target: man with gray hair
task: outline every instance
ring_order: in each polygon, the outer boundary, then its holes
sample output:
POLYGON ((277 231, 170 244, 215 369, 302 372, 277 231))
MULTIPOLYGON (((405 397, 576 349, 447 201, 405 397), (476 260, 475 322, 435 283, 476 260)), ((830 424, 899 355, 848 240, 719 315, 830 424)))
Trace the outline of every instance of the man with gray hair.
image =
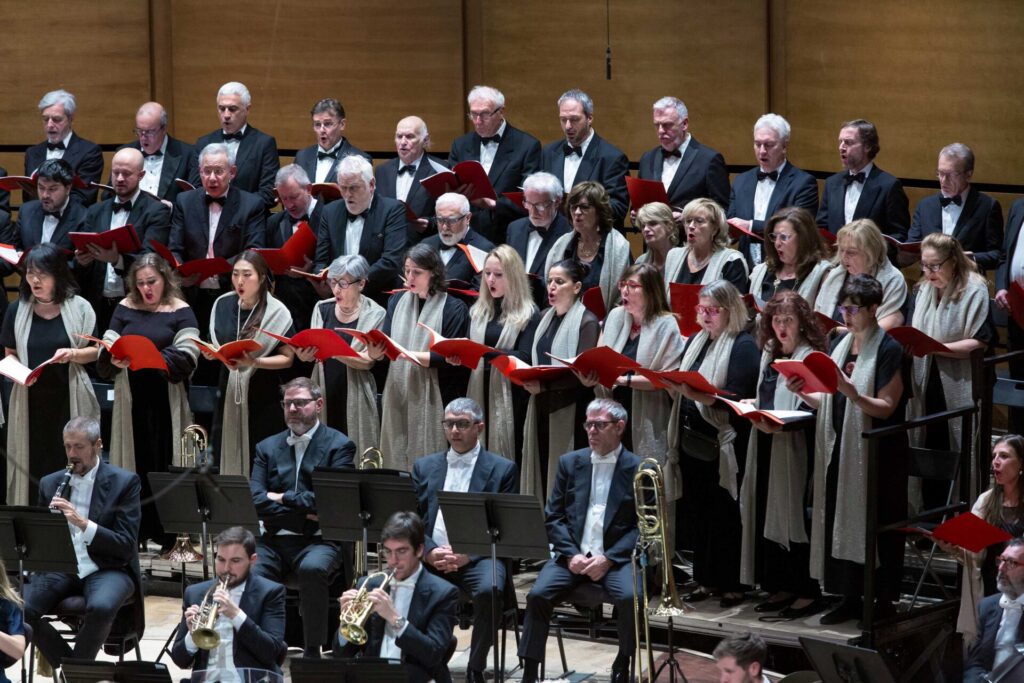
POLYGON ((1010 540, 996 561, 997 567, 997 587, 1000 593, 983 598, 978 607, 978 634, 967 655, 963 679, 964 683, 979 683, 992 680, 1018 681, 1020 673, 1018 664, 1020 657, 1016 648, 1024 642, 1024 620, 1021 615, 1024 608, 1024 539, 1015 538, 1010 540))
MULTIPOLYGON (((973 257, 980 270, 995 270, 1000 264, 1003 236, 1003 214, 999 202, 990 196, 979 191, 971 184, 975 159, 973 151, 964 143, 951 143, 939 152, 936 174, 940 184, 940 192, 923 198, 915 207, 907 242, 919 242, 930 233, 941 232, 957 239, 969 257, 973 257)), ((905 254, 908 258, 904 261, 905 252, 901 252, 901 263, 909 264, 920 259, 919 255, 905 254)))
POLYGON ((529 215, 510 224, 508 230, 508 244, 513 247, 523 260, 530 279, 532 294, 539 309, 548 306, 544 268, 548 252, 557 239, 571 230, 571 225, 561 210, 564 191, 561 183, 554 175, 541 171, 528 176, 523 185, 525 207, 529 215))
MULTIPOLYGON (((43 162, 52 159, 62 159, 71 167, 73 174, 79 177, 86 187, 74 187, 71 194, 86 208, 97 200, 97 189, 87 186, 92 182, 99 182, 103 168, 102 152, 99 145, 78 136, 72 129, 76 108, 76 98, 62 88, 45 94, 39 102, 38 107, 42 121, 45 140, 27 149, 24 156, 24 175, 31 176, 43 162)), ((25 197, 26 200, 34 198, 35 194, 25 197)))
POLYGON ((653 105, 653 122, 659 142, 658 146, 644 153, 641 158, 639 168, 639 178, 663 182, 677 223, 681 223, 681 210, 691 200, 704 197, 712 199, 725 208, 729 198, 729 176, 723 156, 717 151, 698 142, 689 132, 688 108, 680 99, 670 96, 659 98, 653 105))
POLYGON ((175 181, 177 178, 188 180, 195 176, 196 155, 192 146, 167 134, 168 118, 165 108, 159 102, 146 102, 140 106, 135 116, 134 132, 138 140, 123 146, 139 150, 143 153, 145 174, 140 182, 141 189, 167 202, 170 209, 181 189, 175 181))
MULTIPOLYGON (((497 200, 479 199, 473 203, 473 227, 483 236, 495 243, 505 243, 507 225, 512 221, 523 216, 523 211, 503 194, 507 192, 516 192, 527 175, 539 170, 541 150, 539 141, 529 134, 510 125, 505 118, 505 96, 498 90, 490 86, 478 85, 473 87, 467 97, 468 117, 475 131, 456 138, 451 145, 448 163, 450 167, 467 160, 480 161, 497 196, 497 200)), ((469 188, 452 188, 468 196, 469 188)))
POLYGON ((426 153, 430 145, 430 137, 426 123, 419 116, 407 116, 397 123, 394 140, 398 157, 387 161, 374 169, 378 192, 383 196, 400 200, 417 219, 408 221, 408 244, 414 244, 435 232, 436 226, 433 221, 435 197, 421 185, 421 180, 447 169, 444 164, 426 153))
POLYGON ((336 201, 325 207, 318 228, 314 266, 315 272, 325 272, 329 264, 340 255, 361 254, 371 266, 364 294, 385 305, 388 296, 383 293, 398 286, 398 278, 403 255, 407 246, 405 213, 403 205, 398 201, 377 194, 372 165, 362 156, 348 155, 338 163, 337 181, 341 189, 342 201, 336 201))
POLYGON ((435 218, 438 228, 438 234, 427 238, 422 242, 438 251, 445 265, 447 280, 461 280, 475 288, 479 287, 480 280, 479 273, 482 269, 487 255, 494 246, 491 242, 476 232, 470 225, 470 205, 465 196, 451 191, 438 198, 435 208, 435 218))
POLYGON ((344 135, 346 124, 345 109, 336 98, 324 98, 315 103, 311 110, 312 128, 318 143, 301 150, 296 154, 294 163, 303 168, 313 183, 333 182, 337 174, 337 166, 340 159, 352 154, 360 155, 370 160, 367 154, 353 145, 344 135))
MULTIPOLYGON (((295 233, 300 223, 305 222, 315 237, 322 217, 324 203, 311 194, 311 182, 306 170, 298 164, 288 164, 280 169, 275 178, 275 189, 283 207, 282 211, 272 213, 267 221, 266 247, 279 250, 295 233)), ((325 283, 317 283, 317 288, 305 276, 289 272, 275 276, 274 295, 290 310, 296 331, 301 331, 309 327, 312 310, 318 299, 330 297, 330 290, 325 283)), ((312 250, 298 269, 307 272, 313 271, 312 250)))
POLYGON ((592 126, 594 109, 591 97, 579 89, 571 89, 562 94, 558 100, 559 120, 565 137, 547 145, 542 149, 541 169, 555 176, 567 191, 583 181, 594 181, 603 185, 609 195, 614 213, 616 226, 621 227, 628 209, 629 200, 624 178, 629 172, 627 157, 623 152, 595 133, 592 126))
MULTIPOLYGON (((788 162, 787 153, 791 132, 790 124, 781 116, 770 112, 760 117, 754 125, 753 134, 756 166, 736 176, 732 186, 727 214, 729 224, 742 230, 763 236, 765 221, 781 208, 790 207, 805 208, 814 216, 818 205, 817 183, 814 177, 788 162)), ((762 243, 744 234, 740 240, 740 250, 746 258, 751 269, 763 260, 762 243)))
MULTIPOLYGON (((197 153, 214 143, 224 143, 232 154, 233 164, 237 170, 233 183, 236 188, 260 196, 267 212, 278 203, 274 193, 274 180, 280 165, 275 137, 268 135, 248 124, 247 120, 252 104, 250 92, 243 83, 229 82, 220 87, 216 99, 220 128, 200 138, 195 145, 197 153)), ((198 187, 201 180, 197 168, 191 179, 192 184, 198 187)))
POLYGON ((426 526, 423 561, 431 571, 454 584, 471 597, 473 604, 473 629, 467 672, 467 683, 483 683, 488 652, 493 642, 493 616, 502 612, 502 596, 506 581, 506 564, 500 561, 495 566, 489 557, 473 556, 457 552, 449 541, 444 518, 438 503, 438 492, 519 493, 519 473, 512 453, 494 454, 484 449, 479 439, 485 427, 483 409, 471 398, 457 398, 447 405, 442 422, 449 448, 446 452, 440 452, 418 458, 413 466, 413 480, 417 491, 418 511, 426 526), (498 591, 498 612, 493 612, 491 596, 492 569, 496 572, 498 591))

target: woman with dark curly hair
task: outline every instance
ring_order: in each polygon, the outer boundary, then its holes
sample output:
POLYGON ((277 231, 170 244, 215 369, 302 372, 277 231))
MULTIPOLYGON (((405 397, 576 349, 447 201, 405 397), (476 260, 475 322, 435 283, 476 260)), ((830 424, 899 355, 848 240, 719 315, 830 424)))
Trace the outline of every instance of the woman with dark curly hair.
POLYGON ((797 207, 779 209, 766 223, 764 230, 764 262, 755 266, 750 279, 750 290, 760 308, 777 293, 786 290, 794 290, 813 307, 822 280, 831 265, 827 258, 827 248, 816 226, 814 216, 805 209, 797 207))

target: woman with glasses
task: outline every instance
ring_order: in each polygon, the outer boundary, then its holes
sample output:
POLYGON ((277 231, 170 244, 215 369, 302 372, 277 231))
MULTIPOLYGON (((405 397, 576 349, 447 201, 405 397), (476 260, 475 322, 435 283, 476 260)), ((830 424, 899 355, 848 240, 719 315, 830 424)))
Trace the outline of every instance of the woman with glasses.
MULTIPOLYGON (((877 225, 871 219, 858 219, 841 228, 837 235, 837 251, 832 268, 825 276, 814 303, 814 310, 843 323, 843 317, 838 309, 841 304, 840 291, 849 279, 859 275, 866 275, 879 282, 882 287, 883 295, 877 314, 879 325, 884 331, 903 324, 905 318, 903 312, 907 297, 908 289, 904 275, 888 260, 886 243, 877 225)), ((836 327, 836 334, 846 331, 836 327)))
MULTIPOLYGON (((899 424, 905 420, 903 349, 881 328, 877 315, 883 304, 883 285, 869 275, 859 274, 848 278, 838 294, 840 312, 848 332, 832 341, 831 356, 837 367, 837 393, 804 393, 802 379, 787 380, 787 388, 817 411, 813 509, 811 541, 811 575, 821 581, 826 592, 843 596, 840 604, 820 618, 823 625, 837 624, 861 615, 865 560, 866 503, 876 505, 879 525, 904 518, 907 510, 907 466, 905 434, 885 438, 885 456, 876 491, 869 491, 865 482, 868 444, 861 436, 865 430, 899 424)), ((878 614, 893 613, 892 599, 898 598, 904 536, 899 532, 879 535, 877 583, 878 614)))
POLYGON ((39 479, 68 465, 60 426, 75 416, 99 417, 100 408, 91 383, 83 366, 96 360, 98 349, 79 335, 97 335, 95 314, 89 302, 75 294, 76 287, 65 257, 59 248, 45 242, 28 251, 24 258, 25 274, 21 281, 19 296, 6 311, 0 336, 7 356, 13 356, 27 367, 34 368, 47 361, 56 361, 26 386, 16 383, 12 387, 9 409, 7 439, 7 503, 13 505, 36 504, 39 479))
MULTIPOLYGON (((425 242, 409 247, 404 260, 404 274, 407 290, 395 293, 389 300, 382 331, 411 353, 413 358, 400 357, 389 365, 382 401, 381 449, 388 467, 410 471, 415 458, 445 449, 447 443, 441 424, 444 406, 464 394, 469 374, 465 368, 448 364, 443 357, 428 350, 431 338, 424 325, 448 338, 466 337, 469 329, 469 311, 463 302, 447 293, 445 266, 438 252, 425 242)), ((367 351, 370 358, 379 361, 384 357, 385 347, 372 343, 367 351)))
POLYGON ((740 252, 728 247, 729 241, 728 225, 723 209, 713 200, 706 198, 698 198, 687 203, 682 214, 686 245, 669 250, 666 257, 665 274, 666 284, 673 282, 685 284, 706 284, 722 279, 732 283, 740 294, 747 293, 749 284, 747 263, 740 252))
MULTIPOLYGON (((680 542, 692 544, 694 559, 694 578, 699 587, 685 598, 689 602, 702 601, 714 594, 720 596, 720 607, 727 608, 740 604, 744 598, 739 576, 741 525, 738 498, 751 423, 717 401, 716 397, 681 384, 671 384, 672 389, 681 396, 667 432, 678 441, 682 486, 678 530, 680 542)), ((738 400, 755 397, 759 353, 754 338, 746 332, 747 310, 737 289, 732 283, 720 279, 705 285, 700 291, 696 316, 701 329, 687 340, 679 370, 698 372, 712 384, 738 400)))
MULTIPOLYGON (((124 335, 139 335, 150 339, 159 350, 169 370, 144 369, 129 371, 130 359, 116 360, 104 349, 100 350, 97 366, 98 376, 114 382, 114 399, 111 430, 110 463, 139 474, 142 486, 141 498, 148 501, 153 494, 146 474, 150 472, 166 472, 172 464, 181 466, 181 434, 191 420, 188 398, 189 381, 200 353, 193 339, 199 337, 198 323, 192 310, 185 301, 172 270, 166 261, 154 253, 147 253, 134 260, 125 278, 128 295, 118 303, 112 315, 109 328, 103 335, 104 341, 112 343, 124 335)), ((174 534, 165 534, 154 504, 143 504, 139 540, 156 539, 166 551, 174 544, 174 534)))
POLYGON ((664 276, 666 259, 669 251, 678 245, 679 239, 679 231, 673 219, 671 207, 661 202, 652 202, 641 207, 636 213, 634 225, 640 229, 646 246, 645 252, 637 259, 637 263, 649 263, 655 267, 660 274, 664 276))
POLYGON ((830 267, 824 242, 816 226, 814 216, 805 209, 796 207, 782 208, 767 221, 764 232, 764 261, 755 267, 750 277, 750 290, 760 308, 780 291, 795 290, 805 301, 813 305, 823 278, 830 267))
POLYGON ((548 253, 546 271, 559 261, 574 259, 588 265, 589 269, 586 279, 582 284, 583 292, 599 286, 606 311, 615 306, 618 300, 617 284, 623 272, 632 262, 629 243, 619 231, 613 229, 614 214, 607 191, 601 184, 593 181, 586 181, 576 185, 568 194, 566 202, 568 216, 573 227, 573 231, 557 239, 548 253))
POLYGON ((385 318, 385 309, 363 294, 369 273, 369 266, 365 258, 359 255, 342 255, 335 259, 328 268, 328 283, 335 297, 320 302, 314 307, 310 327, 333 330, 361 355, 357 358, 343 356, 333 357, 321 362, 315 360, 315 349, 296 349, 296 354, 303 362, 315 362, 311 378, 320 388, 325 402, 320 420, 346 434, 362 449, 380 445, 380 420, 377 404, 377 382, 373 372, 375 362, 366 355, 366 345, 336 328, 357 329, 364 332, 380 328, 385 318))

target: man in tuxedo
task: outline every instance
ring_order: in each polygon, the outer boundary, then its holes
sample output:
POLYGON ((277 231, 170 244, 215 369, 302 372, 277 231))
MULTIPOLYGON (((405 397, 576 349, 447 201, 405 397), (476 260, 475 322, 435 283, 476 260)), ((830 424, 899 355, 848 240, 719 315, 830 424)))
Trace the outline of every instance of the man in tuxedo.
POLYGON ((666 96, 653 103, 653 120, 660 145, 642 154, 639 166, 639 178, 663 182, 668 195, 676 223, 682 227, 682 209, 691 200, 704 197, 711 198, 725 209, 729 195, 729 175, 723 156, 715 150, 696 141, 689 132, 688 108, 679 98, 666 96))
MULTIPOLYGON (((473 160, 481 163, 496 194, 497 200, 483 198, 473 201, 473 227, 480 234, 497 244, 504 243, 507 225, 512 221, 523 216, 523 211, 502 194, 517 191, 527 175, 540 169, 540 143, 536 138, 510 125, 505 118, 505 99, 503 93, 493 87, 477 85, 467 95, 468 117, 475 131, 456 138, 451 145, 448 161, 449 168, 463 161, 473 160)), ((469 195, 470 188, 460 187, 455 191, 469 195)))
POLYGON ((555 241, 573 228, 561 210, 564 192, 561 182, 552 174, 541 171, 527 177, 523 184, 524 203, 529 215, 510 224, 508 230, 508 243, 522 257, 529 279, 533 298, 539 309, 549 306, 545 284, 547 275, 544 271, 547 255, 555 241))
MULTIPOLYGON (((277 200, 274 194, 274 179, 280 165, 275 137, 265 134, 246 122, 251 108, 251 95, 244 84, 237 82, 228 82, 220 88, 216 99, 221 128, 200 138, 194 147, 197 153, 214 143, 224 143, 230 151, 233 165, 238 169, 232 183, 239 189, 258 195, 267 211, 276 205, 277 200)), ((199 158, 191 181, 197 188, 201 179, 198 173, 199 158)))
POLYGON ((76 106, 75 96, 62 89, 46 93, 38 104, 46 140, 28 148, 24 157, 24 175, 31 176, 46 160, 61 159, 70 166, 72 176, 77 175, 86 186, 73 188, 73 194, 82 205, 88 206, 95 202, 97 197, 96 189, 88 185, 93 182, 99 182, 103 168, 102 152, 99 145, 78 136, 72 129, 76 106))
POLYGON ((582 181, 594 181, 603 185, 609 195, 614 213, 616 226, 621 227, 629 205, 629 200, 624 178, 628 173, 628 159, 623 152, 596 134, 592 126, 593 116, 593 102, 589 95, 578 89, 572 89, 562 94, 558 101, 559 119, 565 138, 544 146, 541 157, 541 169, 556 176, 567 191, 582 181))
POLYGON ((13 232, 11 244, 21 251, 27 250, 43 242, 50 242, 63 249, 74 250, 68 233, 82 230, 85 222, 87 210, 74 195, 72 188, 73 171, 70 165, 62 159, 45 160, 36 171, 36 186, 38 199, 27 201, 19 209, 17 227, 13 232))
MULTIPOLYGON (((999 202, 988 195, 982 193, 971 185, 975 159, 973 151, 963 143, 953 143, 940 150, 936 171, 940 184, 940 193, 926 197, 917 204, 913 215, 908 242, 918 242, 933 231, 951 235, 960 242, 967 255, 973 257, 980 270, 993 270, 999 267, 1003 237, 1003 215, 999 202)), ((900 252, 903 265, 919 260, 919 255, 900 252)))
POLYGON ((37 505, 64 514, 77 559, 77 573, 36 572, 25 588, 25 618, 35 630, 35 644, 53 667, 57 669, 65 658, 94 659, 109 634, 118 611, 131 596, 135 597, 131 618, 141 638, 144 619, 138 551, 138 535, 140 520, 140 480, 136 474, 108 464, 101 459, 102 445, 99 419, 91 417, 74 417, 64 426, 63 436, 70 472, 63 470, 49 474, 40 481, 37 505), (86 604, 73 651, 52 624, 40 618, 52 614, 64 598, 82 595, 86 604))
POLYGON ((762 673, 767 656, 767 646, 761 637, 754 633, 749 632, 728 637, 720 641, 713 652, 720 683, 769 683, 769 679, 762 673))
POLYGON ((304 639, 304 656, 319 658, 322 646, 327 640, 329 585, 342 568, 341 544, 323 540, 317 517, 316 502, 311 475, 316 467, 353 467, 356 446, 346 435, 321 423, 317 417, 324 404, 320 388, 307 377, 298 377, 281 386, 284 415, 288 430, 257 443, 250 486, 254 502, 260 517, 263 532, 257 543, 258 560, 254 571, 256 575, 282 584, 290 574, 298 578, 304 639))
MULTIPOLYGON (((408 675, 408 683, 452 683, 446 657, 453 644, 458 590, 450 583, 424 570, 422 562, 425 538, 424 523, 416 513, 399 511, 390 516, 381 532, 382 553, 393 576, 388 591, 376 587, 367 593, 373 610, 366 624, 367 640, 363 647, 346 641, 339 634, 336 656, 350 658, 360 655, 401 660, 408 675)), ((358 593, 358 589, 349 589, 339 599, 342 613, 358 593)))
POLYGON ((447 280, 461 280, 475 288, 479 288, 479 272, 483 268, 487 253, 494 248, 493 244, 470 227, 470 204, 464 195, 456 193, 447 193, 438 198, 435 208, 435 216, 439 234, 426 238, 423 242, 438 251, 445 265, 446 276, 447 280), (472 263, 464 250, 471 252, 472 263))
POLYGON ((253 570, 258 560, 255 538, 249 530, 236 526, 224 530, 214 538, 216 578, 187 586, 183 599, 183 618, 177 628, 170 656, 179 668, 206 672, 205 679, 193 674, 193 681, 238 680, 230 675, 242 668, 261 669, 278 673, 287 653, 285 639, 285 587, 260 576, 253 570), (219 643, 211 649, 199 649, 191 634, 204 597, 217 580, 227 578, 227 588, 215 588, 212 599, 219 609, 213 630, 220 636, 219 643))
MULTIPOLYGON (((835 234, 845 225, 856 219, 868 218, 874 221, 883 233, 901 242, 906 240, 910 222, 908 199, 899 180, 875 165, 874 160, 880 150, 879 136, 874 124, 863 119, 854 119, 843 124, 839 134, 839 152, 844 170, 831 176, 826 180, 817 215, 817 225, 835 234)), ((890 246, 890 259, 895 260, 895 248, 890 246)))
POLYGON ((129 143, 125 146, 139 150, 143 153, 145 174, 140 183, 141 189, 166 202, 170 209, 181 189, 175 181, 180 178, 189 182, 196 174, 195 168, 196 160, 195 151, 191 145, 170 136, 167 132, 168 118, 167 113, 162 105, 156 102, 148 102, 141 105, 135 116, 135 133, 137 141, 129 143))
POLYGON ((420 181, 446 169, 443 163, 426 154, 430 144, 430 138, 426 123, 420 117, 410 116, 400 120, 396 126, 395 143, 398 157, 387 161, 375 168, 376 187, 380 195, 402 201, 417 218, 408 222, 408 242, 412 245, 433 234, 436 229, 433 219, 435 200, 432 194, 421 185, 420 181))
POLYGON ((483 409, 471 398, 458 398, 448 404, 444 413, 443 425, 450 448, 446 451, 421 457, 414 463, 413 478, 416 486, 419 512, 426 524, 425 549, 423 560, 432 571, 457 586, 473 600, 473 627, 467 674, 467 683, 483 683, 488 653, 493 641, 492 569, 496 572, 499 615, 502 608, 502 595, 506 581, 506 564, 500 561, 495 565, 489 557, 471 556, 456 552, 450 544, 443 513, 439 510, 437 492, 519 493, 519 474, 515 461, 486 451, 478 440, 484 428, 483 409))
MULTIPOLYGON (((763 237, 765 221, 781 208, 790 207, 806 208, 813 216, 818 208, 818 192, 815 178, 788 162, 787 152, 791 131, 789 122, 778 114, 769 113, 760 117, 754 126, 754 150, 758 166, 738 175, 733 183, 728 205, 727 218, 730 225, 763 237)), ((762 243, 744 234, 740 240, 740 250, 745 256, 751 269, 762 261, 762 243)))
POLYGON ((359 155, 348 155, 339 162, 337 180, 340 187, 343 201, 334 202, 324 209, 318 229, 314 268, 317 272, 324 270, 337 256, 360 254, 368 261, 370 269, 365 294, 385 305, 387 296, 384 292, 397 286, 399 270, 407 244, 404 208, 399 201, 381 196, 376 191, 376 184, 371 163, 359 155))
POLYGON ((294 163, 303 168, 310 179, 316 183, 334 182, 337 176, 338 162, 346 156, 353 154, 362 156, 372 161, 365 152, 351 144, 344 134, 346 123, 345 110, 341 103, 333 98, 326 98, 318 101, 311 109, 312 127, 317 143, 301 150, 296 154, 294 163))
MULTIPOLYGON (((1020 656, 1016 651, 1016 647, 1024 642, 1024 621, 1021 614, 1024 609, 1024 539, 1015 538, 1008 542, 998 560, 997 588, 1001 593, 983 598, 978 607, 978 636, 968 652, 963 679, 964 683, 979 683, 995 679, 988 677, 1001 667, 1012 668, 1020 656)), ((999 680, 1020 680, 1014 677, 999 680)))
MULTIPOLYGON (((1020 315, 1021 311, 1012 311, 1009 298, 1009 291, 1014 283, 1024 288, 1024 240, 1020 240, 1024 218, 1024 199, 1018 199, 1011 205, 1006 225, 1000 261, 996 274, 994 304, 1007 314, 1007 328, 1008 350, 1013 351, 1024 349, 1024 326, 1019 325, 1013 314, 1020 315)), ((1009 361, 1009 376, 1016 380, 1024 380, 1024 359, 1016 358, 1009 361)), ((1024 424, 1024 409, 1010 407, 1009 412, 1008 424, 1015 425, 1024 424)))
POLYGON ((539 663, 543 657, 554 604, 583 582, 600 583, 617 607, 618 653, 612 665, 611 683, 626 683, 635 642, 634 596, 636 588, 630 561, 638 533, 632 482, 641 459, 621 444, 628 417, 624 408, 612 399, 595 399, 587 406, 585 426, 590 447, 565 454, 559 458, 557 474, 545 511, 548 537, 554 551, 554 558, 545 564, 528 596, 519 654, 524 660, 524 683, 537 683, 539 663))
MULTIPOLYGON (((324 205, 319 199, 312 196, 310 179, 305 170, 297 164, 290 164, 281 168, 275 179, 275 188, 284 210, 273 214, 268 218, 266 244, 267 248, 281 248, 295 233, 300 222, 306 222, 314 237, 321 219, 324 205)), ((274 294, 291 312, 296 331, 308 329, 313 308, 318 300, 332 296, 325 282, 316 287, 306 277, 290 273, 275 275, 274 294)), ((313 262, 309 254, 299 270, 312 272, 313 262)))
MULTIPOLYGON (((168 241, 171 211, 162 201, 140 189, 141 181, 145 176, 143 152, 128 146, 118 151, 112 159, 111 176, 115 195, 89 207, 85 223, 85 231, 98 233, 129 225, 133 226, 143 250, 150 251, 150 239, 165 245, 168 241)), ((119 253, 116 243, 108 250, 93 244, 86 251, 76 253, 75 274, 83 295, 93 306, 97 315, 97 329, 106 330, 115 307, 126 294, 124 277, 138 253, 119 253)))

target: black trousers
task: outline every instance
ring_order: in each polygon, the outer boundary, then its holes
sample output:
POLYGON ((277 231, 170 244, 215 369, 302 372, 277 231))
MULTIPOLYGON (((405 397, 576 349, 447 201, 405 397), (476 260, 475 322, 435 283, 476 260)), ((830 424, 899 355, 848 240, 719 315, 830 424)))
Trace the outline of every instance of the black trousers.
POLYGON ((436 572, 428 565, 424 565, 437 575, 458 587, 462 593, 469 595, 473 605, 473 619, 468 668, 483 672, 486 668, 488 654, 494 640, 492 619, 494 614, 491 595, 492 577, 492 567, 497 573, 497 608, 499 617, 503 609, 503 595, 506 579, 506 566, 500 559, 496 564, 489 558, 477 558, 455 572, 447 573, 436 572))

